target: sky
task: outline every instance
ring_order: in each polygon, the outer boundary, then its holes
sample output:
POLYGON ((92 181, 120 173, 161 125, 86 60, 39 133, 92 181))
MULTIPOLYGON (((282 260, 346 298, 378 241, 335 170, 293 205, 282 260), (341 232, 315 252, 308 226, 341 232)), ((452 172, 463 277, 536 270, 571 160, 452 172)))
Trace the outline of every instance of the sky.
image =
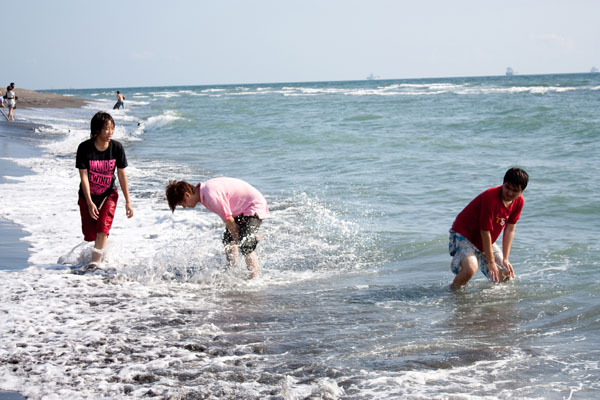
POLYGON ((6 83, 15 82, 17 87, 32 89, 123 88, 130 87, 359 80, 373 74, 383 79, 400 79, 503 75, 509 66, 518 74, 537 74, 589 72, 594 66, 600 69, 600 0, 455 0, 451 1, 415 0, 161 0, 3 0, 0 7, 3 17, 3 52, 0 74, 6 83))

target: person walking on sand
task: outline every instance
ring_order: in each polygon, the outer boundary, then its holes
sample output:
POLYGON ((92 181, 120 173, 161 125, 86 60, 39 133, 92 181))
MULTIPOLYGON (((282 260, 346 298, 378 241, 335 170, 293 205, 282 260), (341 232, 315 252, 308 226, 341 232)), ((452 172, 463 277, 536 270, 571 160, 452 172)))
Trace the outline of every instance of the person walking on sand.
POLYGON ((15 87, 14 83, 11 83, 6 89, 7 93, 6 91, 7 106, 9 110, 8 115, 8 117, 7 117, 9 121, 14 121, 14 109, 16 108, 16 104, 17 96, 16 96, 14 91, 15 87))
POLYGON ((117 96, 117 101, 113 108, 114 109, 118 109, 125 108, 124 104, 125 96, 118 91, 115 93, 117 93, 116 98, 117 96))
POLYGON ((127 178, 125 169, 128 165, 124 149, 121 143, 112 139, 115 126, 114 121, 110 114, 103 112, 98 112, 93 117, 90 124, 91 132, 90 139, 83 142, 78 146, 76 158, 76 166, 79 170, 80 180, 79 198, 78 203, 80 211, 84 240, 90 242, 95 241, 91 263, 84 268, 83 272, 92 271, 99 268, 99 264, 102 260, 103 253, 113 220, 118 199, 118 194, 115 182, 115 168, 125 201, 126 216, 130 219, 133 215, 133 210, 131 205, 127 178))
POLYGON ((449 252, 452 257, 451 270, 456 275, 450 287, 453 291, 464 287, 479 269, 490 280, 494 282, 504 282, 515 277, 514 270, 509 258, 517 221, 519 220, 524 203, 523 192, 527 186, 529 177, 525 171, 519 168, 511 168, 505 173, 503 185, 491 188, 483 192, 468 204, 457 216, 449 232, 449 252), (503 229, 502 252, 495 243, 503 229))
POLYGON ((212 212, 218 214, 225 224, 225 230, 222 241, 225 246, 226 256, 229 265, 233 265, 238 259, 238 248, 244 256, 248 268, 251 272, 250 278, 256 278, 260 273, 258 257, 255 252, 259 239, 256 235, 262 220, 269 216, 267 201, 261 192, 243 180, 226 177, 219 177, 198 183, 195 187, 186 181, 170 181, 166 189, 166 197, 170 208, 173 213, 178 205, 184 208, 193 208, 199 203, 212 212))

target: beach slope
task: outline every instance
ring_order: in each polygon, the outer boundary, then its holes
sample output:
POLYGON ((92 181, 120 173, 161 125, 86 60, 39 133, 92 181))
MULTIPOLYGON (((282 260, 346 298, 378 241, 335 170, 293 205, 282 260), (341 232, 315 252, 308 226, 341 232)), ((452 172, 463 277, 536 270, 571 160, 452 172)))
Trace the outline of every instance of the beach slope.
MULTIPOLYGON (((52 93, 39 92, 20 88, 16 88, 15 93, 17 97, 17 108, 78 108, 87 104, 87 101, 80 98, 52 93)), ((2 93, 5 93, 3 89, 2 93)))

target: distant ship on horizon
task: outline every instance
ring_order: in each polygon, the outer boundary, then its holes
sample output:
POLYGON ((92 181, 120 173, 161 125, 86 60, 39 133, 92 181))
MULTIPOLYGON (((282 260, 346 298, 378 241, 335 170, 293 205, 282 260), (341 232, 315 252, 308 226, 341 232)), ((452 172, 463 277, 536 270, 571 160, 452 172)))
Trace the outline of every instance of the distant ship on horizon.
POLYGON ((590 71, 592 73, 596 73, 600 72, 600 71, 597 67, 593 66, 590 71))
POLYGON ((514 75, 514 71, 511 67, 507 67, 506 72, 506 76, 512 76, 514 75))
POLYGON ((380 76, 376 75, 375 76, 372 72, 370 75, 366 77, 366 80, 375 80, 380 79, 380 76))

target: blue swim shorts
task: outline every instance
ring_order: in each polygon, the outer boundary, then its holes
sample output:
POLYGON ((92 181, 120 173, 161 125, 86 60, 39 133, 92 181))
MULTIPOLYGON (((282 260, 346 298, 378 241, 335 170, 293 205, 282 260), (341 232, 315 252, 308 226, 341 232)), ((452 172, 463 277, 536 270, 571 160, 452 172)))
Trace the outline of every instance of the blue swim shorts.
MULTIPOLYGON (((455 275, 459 273, 461 269, 461 263, 464 258, 471 255, 475 255, 478 260, 479 268, 486 278, 490 279, 487 260, 484 253, 475 247, 468 239, 450 229, 449 234, 449 253, 453 258, 451 262, 451 270, 455 275)), ((503 266, 503 257, 501 249, 494 243, 492 247, 496 264, 500 270, 505 269, 503 266)))

